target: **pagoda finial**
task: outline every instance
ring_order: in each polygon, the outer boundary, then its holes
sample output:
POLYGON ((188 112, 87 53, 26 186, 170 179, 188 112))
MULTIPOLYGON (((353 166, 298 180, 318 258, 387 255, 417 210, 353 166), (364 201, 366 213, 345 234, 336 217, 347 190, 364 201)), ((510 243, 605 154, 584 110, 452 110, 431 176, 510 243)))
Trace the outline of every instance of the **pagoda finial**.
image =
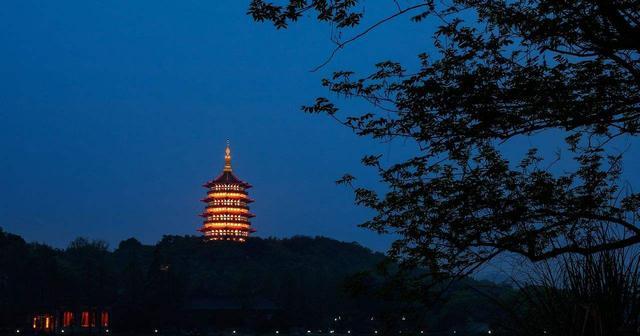
POLYGON ((225 153, 225 162, 224 171, 232 172, 231 163, 231 157, 230 142, 228 138, 227 141, 225 153))

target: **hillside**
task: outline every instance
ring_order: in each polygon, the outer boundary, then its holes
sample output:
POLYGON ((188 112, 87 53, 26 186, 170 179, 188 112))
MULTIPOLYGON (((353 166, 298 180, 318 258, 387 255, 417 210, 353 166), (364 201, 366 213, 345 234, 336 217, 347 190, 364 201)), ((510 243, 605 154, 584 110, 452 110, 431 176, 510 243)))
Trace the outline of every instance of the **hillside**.
MULTIPOLYGON (((355 243, 346 243, 322 237, 296 237, 284 239, 269 239, 253 238, 244 244, 219 242, 207 243, 194 236, 166 236, 155 245, 144 245, 132 238, 122 242, 113 251, 102 242, 76 238, 66 249, 55 249, 42 244, 27 243, 19 236, 0 231, 0 326, 11 328, 31 312, 60 307, 108 307, 113 313, 113 322, 122 330, 148 330, 152 326, 174 326, 184 324, 185 314, 197 308, 246 311, 265 309, 271 311, 268 323, 259 325, 242 318, 227 318, 220 327, 231 326, 266 329, 295 327, 320 328, 337 326, 334 319, 340 315, 342 324, 364 327, 363 320, 399 309, 392 304, 369 297, 355 297, 345 290, 345 281, 356 273, 374 269, 384 258, 383 254, 373 252, 355 243)), ((435 328, 446 328, 450 324, 479 323, 488 312, 486 305, 473 313, 473 303, 483 304, 481 297, 461 290, 454 295, 457 306, 440 306, 428 316, 420 317, 420 323, 428 323, 435 328), (440 326, 438 321, 445 321, 447 325, 440 326)))

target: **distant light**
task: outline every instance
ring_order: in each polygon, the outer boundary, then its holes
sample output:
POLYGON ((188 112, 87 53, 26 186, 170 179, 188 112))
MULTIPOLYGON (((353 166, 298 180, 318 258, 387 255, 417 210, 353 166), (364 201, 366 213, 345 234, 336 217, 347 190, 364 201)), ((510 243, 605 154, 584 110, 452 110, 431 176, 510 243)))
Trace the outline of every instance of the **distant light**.
POLYGON ((351 332, 352 331, 348 330, 347 333, 350 334, 351 332))
POLYGON ((330 330, 330 333, 333 334, 334 332, 334 330, 330 330))
POLYGON ((420 333, 423 334, 425 332, 421 330, 420 333))
POLYGON ((488 334, 492 334, 492 331, 490 330, 488 330, 488 334))
POLYGON ((233 330, 232 333, 235 334, 236 334, 236 330, 233 330))
POLYGON ((405 321, 406 320, 405 316, 402 316, 402 320, 405 321))
POLYGON ((339 318, 334 318, 334 321, 337 321, 338 319, 339 318))
POLYGON ((109 333, 109 329, 106 329, 105 332, 108 333, 109 333))
POLYGON ((454 330, 453 333, 454 334, 456 334, 458 332, 454 330))
POLYGON ((279 331, 277 330, 274 332, 277 334, 279 334, 279 331))
POLYGON ((374 319, 374 317, 370 317, 372 318, 369 320, 373 321, 374 319))
POLYGON ((379 331, 375 330, 374 333, 377 334, 378 332, 379 331))
POLYGON ((20 333, 21 332, 20 329, 16 329, 16 333, 20 333))
POLYGON ((311 330, 307 330, 307 333, 311 333, 311 330))
POLYGON ((154 329, 154 333, 158 333, 158 329, 154 329))

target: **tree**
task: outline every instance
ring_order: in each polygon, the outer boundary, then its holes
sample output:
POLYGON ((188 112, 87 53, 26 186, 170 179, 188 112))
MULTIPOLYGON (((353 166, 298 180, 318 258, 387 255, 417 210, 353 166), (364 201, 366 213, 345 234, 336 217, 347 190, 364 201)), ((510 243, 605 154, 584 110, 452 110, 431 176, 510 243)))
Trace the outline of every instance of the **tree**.
POLYGON ((334 27, 336 48, 324 65, 341 49, 390 20, 406 15, 417 24, 435 20, 440 24, 432 39, 436 52, 419 54, 419 69, 405 69, 399 62, 380 61, 371 74, 359 76, 350 71, 339 71, 321 82, 332 94, 369 101, 371 109, 342 116, 337 105, 322 96, 303 111, 329 115, 361 136, 384 140, 405 139, 416 145, 416 156, 384 167, 378 154, 363 157, 363 165, 374 167, 386 187, 383 193, 355 184, 355 177, 347 174, 337 182, 354 186, 356 203, 376 210, 376 215, 361 226, 377 231, 399 234, 389 253, 408 267, 426 267, 436 276, 450 277, 468 274, 481 265, 505 253, 515 253, 536 262, 569 253, 590 254, 640 243, 640 231, 636 219, 640 212, 640 195, 625 189, 621 179, 624 151, 614 150, 612 144, 638 135, 640 118, 640 1, 614 0, 563 1, 551 0, 505 0, 393 1, 395 10, 371 25, 363 25, 364 5, 381 6, 381 2, 346 0, 284 0, 280 1, 252 0, 248 12, 257 21, 270 21, 281 30, 308 14, 334 27), (543 158, 533 146, 514 164, 505 155, 504 144, 524 136, 556 136, 571 158, 543 158), (594 230, 604 228, 606 239, 593 239, 594 230), (349 38, 340 38, 346 31, 354 31, 349 38))
POLYGON ((108 245, 105 241, 99 240, 90 241, 85 238, 77 238, 70 242, 68 247, 65 251, 65 258, 72 266, 70 270, 74 275, 73 279, 75 288, 79 291, 81 304, 105 305, 110 302, 116 294, 116 289, 113 285, 114 276, 109 263, 110 252, 108 250, 108 245))

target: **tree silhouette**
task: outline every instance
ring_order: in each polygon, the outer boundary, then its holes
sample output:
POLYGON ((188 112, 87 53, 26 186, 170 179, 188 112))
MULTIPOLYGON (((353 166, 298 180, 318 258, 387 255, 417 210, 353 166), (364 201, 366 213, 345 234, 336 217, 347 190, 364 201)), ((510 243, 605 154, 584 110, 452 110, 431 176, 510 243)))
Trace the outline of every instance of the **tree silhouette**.
POLYGON ((621 179, 623 151, 613 149, 615 141, 638 135, 640 114, 640 2, 622 0, 586 1, 518 0, 393 1, 388 16, 364 26, 364 6, 383 6, 382 2, 349 0, 279 1, 252 0, 247 12, 257 21, 270 21, 278 28, 285 28, 307 15, 333 26, 335 48, 325 64, 336 52, 388 21, 407 15, 418 24, 426 20, 439 24, 432 41, 435 51, 418 55, 420 62, 418 69, 407 69, 397 62, 385 61, 376 64, 374 73, 358 76, 353 71, 339 71, 321 83, 333 94, 365 100, 372 105, 367 111, 351 111, 344 117, 332 100, 322 97, 303 109, 307 112, 328 114, 360 135, 382 140, 402 139, 416 145, 417 155, 391 165, 382 165, 378 154, 363 157, 363 164, 375 168, 387 188, 382 192, 356 185, 354 176, 347 174, 338 181, 355 187, 356 203, 376 210, 376 215, 361 226, 380 232, 399 234, 390 252, 407 267, 426 266, 434 275, 447 277, 467 274, 503 253, 515 253, 536 262, 568 253, 590 254, 640 243, 640 229, 635 221, 640 212, 640 195, 626 190, 621 179), (533 146, 515 163, 505 156, 504 145, 522 136, 558 137, 558 145, 566 148, 569 158, 543 158, 533 146), (595 228, 607 234, 606 239, 593 239, 595 228), (560 159, 564 163, 560 170, 552 164, 560 159))

